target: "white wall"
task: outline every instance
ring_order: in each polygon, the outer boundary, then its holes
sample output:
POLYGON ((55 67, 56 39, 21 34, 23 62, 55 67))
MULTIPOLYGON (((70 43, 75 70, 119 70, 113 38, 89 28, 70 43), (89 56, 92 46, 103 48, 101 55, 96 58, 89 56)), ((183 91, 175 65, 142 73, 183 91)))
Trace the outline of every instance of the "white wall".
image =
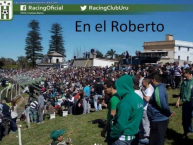
POLYGON ((189 62, 193 62, 193 42, 189 42, 183 41, 175 40, 175 59, 179 60, 178 59, 178 56, 180 56, 180 60, 187 61, 187 57, 189 56, 189 62), (179 47, 180 45, 180 49, 179 51, 179 47), (189 47, 189 52, 188 50, 189 47))
POLYGON ((102 66, 100 67, 112 66, 112 63, 114 66, 115 61, 104 60, 95 58, 93 61, 93 66, 102 66))
MULTIPOLYGON (((51 62, 52 63, 56 63, 56 60, 59 59, 59 63, 60 63, 64 62, 64 58, 62 57, 52 57, 51 62)), ((48 63, 50 63, 50 59, 48 59, 48 63)))

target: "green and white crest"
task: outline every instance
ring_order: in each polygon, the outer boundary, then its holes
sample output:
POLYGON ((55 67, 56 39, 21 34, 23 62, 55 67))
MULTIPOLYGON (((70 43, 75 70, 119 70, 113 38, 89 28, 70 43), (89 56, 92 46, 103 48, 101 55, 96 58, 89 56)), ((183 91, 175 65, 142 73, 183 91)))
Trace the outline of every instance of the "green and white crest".
POLYGON ((0 0, 0 21, 5 21, 14 19, 13 18, 13 0, 0 0))

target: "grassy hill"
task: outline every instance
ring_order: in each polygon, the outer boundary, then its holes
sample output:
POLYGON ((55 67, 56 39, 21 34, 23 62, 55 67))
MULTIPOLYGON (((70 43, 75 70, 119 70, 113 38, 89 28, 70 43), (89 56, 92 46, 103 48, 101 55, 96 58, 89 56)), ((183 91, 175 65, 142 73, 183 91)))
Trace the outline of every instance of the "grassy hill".
MULTIPOLYGON (((103 145, 107 144, 104 142, 104 138, 100 137, 100 133, 102 129, 103 125, 95 124, 92 123, 92 120, 99 119, 105 119, 106 117, 107 110, 103 110, 103 111, 93 113, 79 116, 69 115, 67 117, 63 117, 57 116, 55 119, 51 120, 46 119, 44 124, 39 125, 31 123, 31 128, 29 129, 25 128, 26 124, 25 122, 19 122, 17 123, 22 125, 21 133, 22 135, 22 144, 25 145, 47 145, 51 142, 50 135, 51 132, 56 129, 63 129, 63 127, 66 131, 64 135, 66 138, 70 138, 74 141, 74 145, 94 145, 94 143, 98 143, 103 145)), ((170 108, 171 110, 176 112, 176 116, 172 118, 170 118, 170 121, 167 133, 167 141, 166 145, 192 145, 193 143, 193 136, 191 136, 189 140, 182 139, 183 128, 182 127, 181 115, 182 111, 181 112, 182 107, 178 108, 175 107, 175 105, 177 98, 172 98, 173 93, 174 94, 179 94, 179 91, 174 90, 170 90, 168 91, 169 97, 169 102, 170 108)), ((0 144, 5 145, 19 145, 18 141, 17 134, 12 134, 11 132, 8 136, 4 137, 2 142, 0 144)))

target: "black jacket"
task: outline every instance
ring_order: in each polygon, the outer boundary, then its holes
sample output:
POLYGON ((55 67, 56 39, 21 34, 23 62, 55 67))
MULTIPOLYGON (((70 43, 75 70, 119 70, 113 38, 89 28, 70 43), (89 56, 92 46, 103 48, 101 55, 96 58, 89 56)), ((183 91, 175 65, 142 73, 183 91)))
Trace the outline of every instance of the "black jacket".
POLYGON ((11 113, 10 108, 7 104, 3 103, 2 102, 3 108, 2 106, 3 110, 3 112, 2 110, 3 115, 7 117, 11 117, 11 113))

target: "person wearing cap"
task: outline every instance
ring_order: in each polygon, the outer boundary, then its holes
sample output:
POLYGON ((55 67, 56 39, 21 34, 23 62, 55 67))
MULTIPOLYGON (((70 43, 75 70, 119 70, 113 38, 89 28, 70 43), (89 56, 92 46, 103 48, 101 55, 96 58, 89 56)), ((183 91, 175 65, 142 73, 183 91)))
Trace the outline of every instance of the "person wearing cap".
POLYGON ((71 139, 67 139, 65 142, 64 139, 63 135, 65 131, 64 129, 60 130, 56 130, 52 131, 51 135, 50 133, 50 138, 53 139, 53 140, 50 145, 67 145, 67 143, 69 143, 71 139))

